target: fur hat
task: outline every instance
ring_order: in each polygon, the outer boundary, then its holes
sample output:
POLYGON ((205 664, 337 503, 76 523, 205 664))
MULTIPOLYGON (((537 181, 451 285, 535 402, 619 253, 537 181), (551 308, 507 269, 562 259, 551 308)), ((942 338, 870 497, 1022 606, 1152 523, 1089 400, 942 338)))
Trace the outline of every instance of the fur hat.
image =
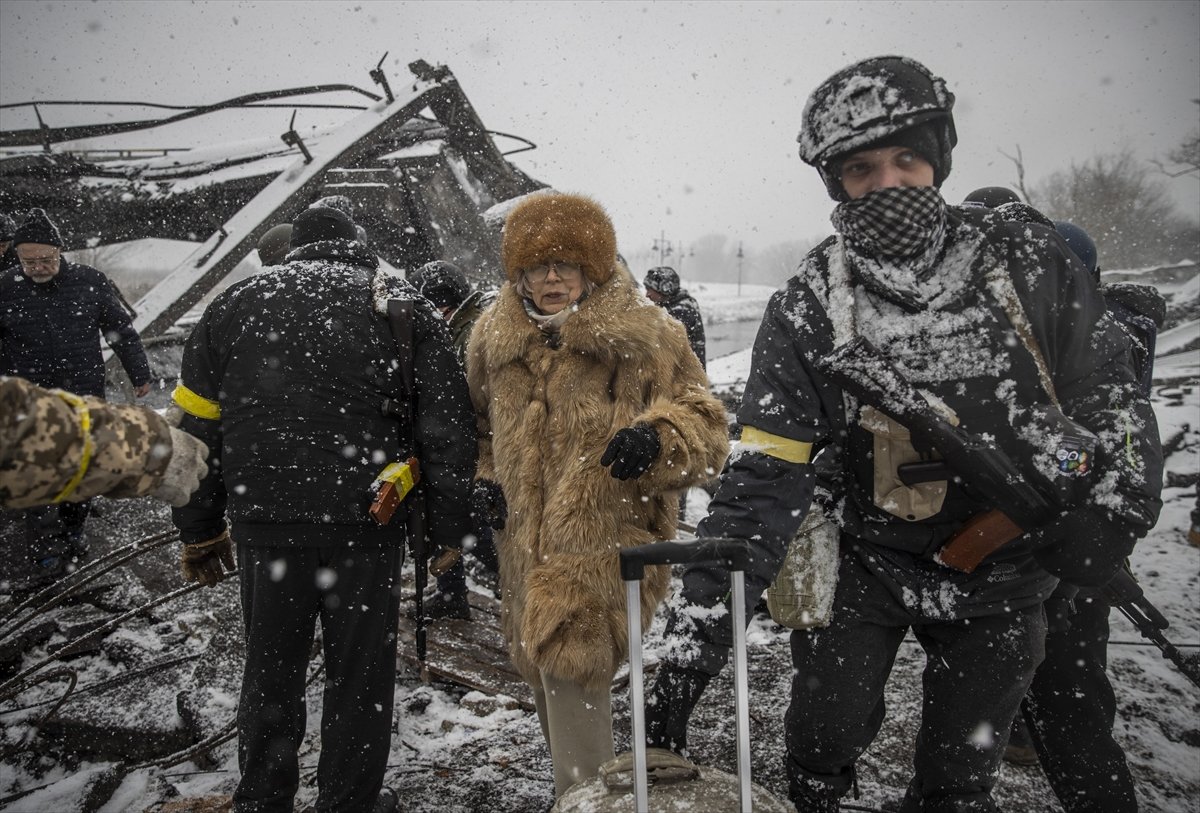
POLYGON ((644 284, 647 289, 651 289, 668 298, 676 296, 681 290, 680 280, 677 273, 672 267, 661 266, 650 269, 645 276, 644 284))
POLYGON ((42 208, 34 208, 29 211, 25 218, 15 231, 12 240, 14 247, 23 243, 33 243, 54 246, 62 249, 64 244, 58 229, 42 208))
POLYGON ((611 221, 601 206, 586 196, 558 193, 532 194, 511 210, 505 222, 502 239, 502 256, 504 268, 509 280, 515 283, 523 271, 553 261, 559 261, 579 266, 588 280, 597 285, 607 282, 612 276, 616 259, 616 237, 611 221))

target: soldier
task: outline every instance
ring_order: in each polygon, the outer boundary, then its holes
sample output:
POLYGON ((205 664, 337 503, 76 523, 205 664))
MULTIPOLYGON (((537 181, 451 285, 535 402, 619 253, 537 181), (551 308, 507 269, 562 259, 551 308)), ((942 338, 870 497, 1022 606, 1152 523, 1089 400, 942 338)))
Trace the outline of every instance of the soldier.
POLYGON ((702 367, 706 367, 706 341, 702 315, 695 299, 682 289, 678 275, 672 267, 661 266, 649 270, 643 280, 647 297, 665 310, 685 327, 690 346, 700 362, 702 367))
MULTIPOLYGON (((910 628, 927 653, 913 775, 900 810, 905 812, 996 811, 991 792, 1012 720, 1043 656, 1044 602, 1061 578, 1081 584, 1104 584, 1158 517, 1162 462, 1153 410, 1136 386, 1125 343, 1098 294, 1057 234, 1041 226, 1006 222, 987 209, 948 207, 940 193, 957 139, 947 84, 913 59, 891 56, 864 60, 834 74, 812 93, 803 113, 799 155, 817 169, 836 206, 832 219, 838 234, 811 251, 785 289, 772 296, 758 334, 741 408, 742 450, 727 466, 697 535, 743 539, 752 551, 746 577, 747 616, 776 571, 787 544, 806 519, 818 480, 813 455, 822 452, 821 483, 832 490, 814 506, 834 523, 828 581, 836 584, 825 627, 792 632, 793 683, 786 721, 786 765, 792 802, 804 813, 833 813, 855 781, 855 765, 883 723, 885 686, 898 648, 910 628), (969 568, 953 568, 947 543, 997 506, 973 488, 973 471, 948 471, 925 442, 887 413, 887 393, 870 405, 839 386, 827 364, 834 349, 860 345, 868 341, 948 421, 1008 451, 1022 478, 1040 478, 1053 458, 1034 419, 1048 402, 1095 436, 1096 487, 1051 521, 1001 538, 992 552, 969 568), (921 460, 938 472, 933 482, 904 482, 899 467, 921 460)), ((685 749, 687 715, 729 652, 728 574, 707 565, 691 565, 684 571, 682 601, 670 618, 671 657, 660 667, 648 707, 649 744, 685 749)))
MULTIPOLYGON (((318 810, 392 811, 397 796, 383 785, 391 737, 403 528, 377 524, 370 513, 375 479, 420 448, 420 474, 429 507, 428 537, 436 546, 457 547, 470 528, 468 505, 476 451, 476 434, 466 381, 440 317, 403 279, 380 271, 377 257, 358 242, 354 222, 339 210, 313 206, 295 218, 287 261, 233 285, 212 301, 187 341, 174 401, 186 413, 180 426, 211 445, 210 472, 189 504, 173 512, 183 542, 182 565, 185 578, 215 585, 233 565, 233 543, 236 539, 247 654, 238 715, 240 782, 233 798, 235 811, 290 810, 299 782, 298 752, 305 729, 304 684, 316 619, 321 620, 326 682, 318 776, 318 810), (413 300, 412 346, 402 351, 385 315, 389 298, 413 300), (405 379, 410 368, 416 376, 411 390, 405 379)), ((392 520, 397 526, 410 504, 401 501, 392 520)))

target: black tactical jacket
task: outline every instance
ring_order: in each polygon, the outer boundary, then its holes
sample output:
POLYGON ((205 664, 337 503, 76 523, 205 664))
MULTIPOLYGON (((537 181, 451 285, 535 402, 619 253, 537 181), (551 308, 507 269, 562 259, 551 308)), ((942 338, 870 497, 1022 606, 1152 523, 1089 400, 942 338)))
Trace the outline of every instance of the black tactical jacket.
MULTIPOLYGON (((1101 436, 1098 484, 1090 498, 1145 533, 1158 517, 1162 464, 1156 421, 1147 399, 1139 392, 1130 364, 1128 341, 1109 315, 1093 283, 1056 234, 1040 227, 1002 222, 987 210, 952 210, 941 275, 957 275, 960 281, 924 312, 907 311, 858 285, 851 268, 851 284, 879 350, 917 386, 938 396, 957 413, 964 430, 990 435, 1019 465, 1027 469, 1035 452, 1011 425, 1013 410, 1048 401, 1034 362, 984 278, 990 268, 1006 268, 1045 358, 1064 413, 1101 436)), ((902 602, 932 600, 946 618, 966 618, 1041 603, 1057 582, 1037 565, 1021 538, 1003 547, 969 575, 936 563, 933 555, 964 521, 987 507, 953 483, 939 514, 910 523, 874 506, 870 434, 862 428, 840 388, 820 374, 814 362, 833 349, 835 330, 830 314, 830 262, 841 245, 832 237, 810 252, 795 277, 770 300, 753 349, 752 367, 738 414, 739 423, 782 438, 813 443, 814 455, 824 449, 822 471, 829 469, 830 509, 843 525, 843 553, 852 548, 902 602)), ((752 451, 732 456, 699 533, 703 536, 728 536, 747 540, 755 555, 746 576, 748 610, 773 578, 788 544, 809 508, 815 483, 814 466, 752 451)), ((724 599, 729 579, 718 570, 696 565, 684 573, 684 601, 711 608, 724 599)), ((720 646, 700 653, 699 668, 715 668, 729 640, 728 620, 717 620, 702 631, 720 646)))
POLYGON ((415 426, 384 411, 385 402, 403 402, 405 395, 396 359, 399 353, 385 317, 375 310, 372 287, 378 260, 355 242, 331 241, 306 245, 288 255, 288 263, 266 270, 226 290, 210 304, 186 344, 176 403, 186 411, 183 428, 204 440, 214 452, 208 476, 189 504, 173 513, 185 543, 210 538, 221 532, 227 509, 237 543, 271 545, 398 544, 402 515, 381 529, 368 515, 371 482, 389 462, 405 459, 413 450, 402 446, 402 438, 414 437, 420 447, 421 474, 428 492, 430 536, 436 544, 458 545, 469 530, 467 504, 476 455, 476 430, 465 379, 443 322, 430 304, 397 278, 393 278, 415 302, 415 426))

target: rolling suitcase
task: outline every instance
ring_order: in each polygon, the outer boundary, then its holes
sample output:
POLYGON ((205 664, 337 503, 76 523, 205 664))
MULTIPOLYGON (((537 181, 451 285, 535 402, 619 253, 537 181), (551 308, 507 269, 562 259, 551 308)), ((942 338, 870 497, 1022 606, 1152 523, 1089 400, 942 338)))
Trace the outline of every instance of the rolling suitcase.
POLYGON ((739 813, 794 813, 794 807, 751 782, 744 576, 747 551, 744 541, 719 539, 702 539, 692 542, 660 542, 620 551, 622 577, 626 584, 630 665, 630 699, 633 751, 600 766, 598 777, 574 785, 557 802, 551 813, 660 813, 668 811, 739 813), (698 766, 664 749, 648 749, 645 743, 644 694, 642 656, 640 585, 646 565, 683 563, 698 561, 721 561, 731 570, 734 637, 733 656, 737 741, 737 775, 698 766), (648 763, 656 778, 652 787, 648 777, 648 763))

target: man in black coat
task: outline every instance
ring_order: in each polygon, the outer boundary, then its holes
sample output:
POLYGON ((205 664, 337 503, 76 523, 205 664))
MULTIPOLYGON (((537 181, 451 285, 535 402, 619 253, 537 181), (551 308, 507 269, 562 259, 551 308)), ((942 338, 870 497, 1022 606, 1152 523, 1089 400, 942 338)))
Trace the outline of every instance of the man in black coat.
POLYGON ((477 436, 465 378, 438 313, 398 276, 378 271, 378 259, 357 241, 354 223, 343 212, 315 206, 295 218, 288 260, 227 289, 210 304, 187 342, 175 402, 183 411, 181 427, 205 441, 213 451, 209 474, 188 505, 173 512, 182 540, 185 578, 214 585, 233 564, 231 540, 236 538, 247 655, 238 715, 240 782, 233 799, 235 811, 290 811, 299 780, 298 750, 305 730, 304 681, 316 620, 320 618, 326 670, 317 809, 362 811, 394 809, 395 794, 383 787, 391 733, 405 501, 387 526, 378 525, 369 514, 374 481, 390 463, 407 460, 417 443, 429 515, 428 534, 433 545, 456 548, 470 531, 468 490, 474 473, 477 436), (397 343, 389 328, 385 303, 391 298, 413 300, 413 392, 405 388, 397 343), (413 400, 415 421, 400 406, 413 400))
MULTIPOLYGON (((1085 272, 1056 234, 1043 226, 1009 223, 987 210, 948 207, 939 193, 956 139, 951 111, 954 98, 942 80, 910 58, 882 56, 853 65, 825 81, 808 100, 800 140, 801 158, 817 168, 836 206, 832 220, 839 233, 811 251, 785 289, 772 296, 757 338, 741 408, 741 453, 731 457, 697 535, 743 539, 753 552, 746 575, 747 618, 811 507, 833 523, 836 546, 825 583, 836 583, 825 627, 792 632, 793 685, 786 720, 786 769, 797 810, 833 813, 855 780, 855 763, 875 738, 885 714, 884 690, 897 650, 910 628, 927 654, 913 774, 900 810, 908 812, 996 811, 991 792, 1012 720, 1041 659, 1046 628, 1042 605, 1060 577, 1081 584, 1105 583, 1158 517, 1162 461, 1154 415, 1129 366, 1128 345, 1085 272), (952 567, 942 547, 966 524, 996 507, 970 488, 971 473, 910 486, 899 479, 898 463, 938 460, 932 448, 881 409, 868 408, 824 374, 818 361, 859 338, 867 339, 950 422, 1006 451, 1023 477, 1058 483, 1059 463, 1036 416, 1048 402, 1096 436, 1092 477, 1064 482, 1078 492, 1061 516, 998 547, 969 572, 952 567), (819 470, 828 493, 814 499, 819 470)), ((728 614, 719 612, 729 593, 727 573, 707 565, 690 565, 684 573, 682 602, 669 619, 672 657, 660 668, 648 707, 649 744, 684 749, 689 711, 726 658, 730 639, 728 614)))
MULTIPOLYGON (((105 397, 105 368, 100 343, 101 334, 119 358, 140 398, 150 391, 149 368, 144 349, 111 281, 97 269, 68 261, 60 254, 64 243, 57 228, 42 209, 33 209, 13 232, 12 245, 19 262, 0 273, 0 374, 20 376, 42 387, 61 389, 79 395, 105 397)), ((90 504, 87 500, 26 511, 25 549, 8 578, 17 589, 33 589, 62 576, 73 563, 87 554, 83 531, 90 504)))
POLYGON ((644 279, 647 297, 665 310, 685 327, 690 346, 702 365, 706 369, 706 340, 702 316, 697 302, 687 291, 682 289, 677 272, 672 268, 664 266, 649 269, 644 279))

